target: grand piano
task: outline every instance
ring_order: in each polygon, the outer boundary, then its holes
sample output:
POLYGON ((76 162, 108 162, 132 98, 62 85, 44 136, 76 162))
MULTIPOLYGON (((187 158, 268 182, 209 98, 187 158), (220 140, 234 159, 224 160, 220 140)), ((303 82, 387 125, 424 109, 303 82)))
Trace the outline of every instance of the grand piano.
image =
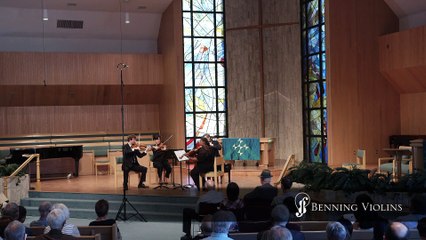
MULTIPOLYGON (((79 161, 83 155, 83 145, 76 145, 72 146, 64 146, 42 147, 14 148, 10 148, 10 153, 11 157, 7 161, 8 164, 15 163, 20 165, 28 158, 22 155, 29 154, 40 154, 40 160, 41 174, 42 178, 55 177, 66 177, 70 172, 74 171, 73 175, 77 177, 79 172, 79 161), (73 159, 74 161, 70 160, 73 159)), ((31 174, 35 174, 35 159, 32 164, 30 162, 29 173, 31 174)))

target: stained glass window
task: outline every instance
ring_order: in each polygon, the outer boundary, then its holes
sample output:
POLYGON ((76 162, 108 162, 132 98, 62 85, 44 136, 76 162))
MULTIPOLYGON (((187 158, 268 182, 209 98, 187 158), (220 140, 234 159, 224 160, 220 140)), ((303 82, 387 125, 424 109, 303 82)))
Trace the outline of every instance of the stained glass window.
POLYGON ((192 149, 195 145, 196 140, 207 133, 214 137, 227 137, 227 116, 225 54, 225 42, 223 0, 182 0, 183 31, 184 70, 185 102, 185 120, 186 126, 185 130, 186 144, 186 149, 192 149))
POLYGON ((302 59, 303 102, 304 118, 303 122, 304 126, 304 145, 305 159, 314 162, 328 163, 327 135, 326 80, 326 47, 325 38, 326 36, 324 14, 325 16, 325 0, 301 0, 301 15, 302 59))

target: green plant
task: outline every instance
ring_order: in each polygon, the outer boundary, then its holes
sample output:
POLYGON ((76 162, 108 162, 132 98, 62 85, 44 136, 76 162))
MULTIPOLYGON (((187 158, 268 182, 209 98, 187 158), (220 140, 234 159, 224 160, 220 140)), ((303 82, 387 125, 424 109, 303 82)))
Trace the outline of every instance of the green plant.
MULTIPOLYGON (((6 165, 0 165, 0 177, 4 177, 9 176, 20 166, 17 164, 8 164, 6 165)), ((21 176, 25 175, 25 173, 24 171, 20 171, 17 176, 21 176)))

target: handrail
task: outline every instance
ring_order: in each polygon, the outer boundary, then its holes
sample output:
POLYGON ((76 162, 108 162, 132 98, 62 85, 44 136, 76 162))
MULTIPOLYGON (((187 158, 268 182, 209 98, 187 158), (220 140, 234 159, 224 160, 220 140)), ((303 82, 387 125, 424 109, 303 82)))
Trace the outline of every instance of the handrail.
POLYGON ((8 198, 8 179, 12 177, 17 176, 19 172, 23 170, 35 157, 36 159, 36 183, 38 187, 40 183, 40 154, 32 154, 30 155, 22 155, 25 157, 29 157, 9 176, 4 178, 3 192, 8 198))

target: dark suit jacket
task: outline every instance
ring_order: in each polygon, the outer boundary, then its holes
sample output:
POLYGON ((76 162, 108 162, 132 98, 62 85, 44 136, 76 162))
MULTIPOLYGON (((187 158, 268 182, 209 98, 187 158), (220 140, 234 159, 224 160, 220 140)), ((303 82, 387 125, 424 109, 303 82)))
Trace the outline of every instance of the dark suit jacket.
POLYGON ((35 240, 73 240, 78 239, 74 237, 69 235, 62 234, 60 230, 54 229, 53 229, 49 231, 49 233, 41 235, 36 237, 35 240))
POLYGON ((139 164, 137 160, 137 157, 141 158, 147 154, 145 152, 141 152, 137 150, 132 151, 131 146, 130 148, 129 144, 125 144, 123 147, 123 160, 122 169, 124 172, 125 168, 127 169, 131 168, 132 165, 138 165, 139 167, 139 164))
POLYGON ((278 192, 277 188, 276 188, 270 184, 264 184, 262 185, 257 187, 252 191, 246 194, 244 198, 244 201, 248 201, 254 199, 264 200, 267 201, 272 202, 273 198, 276 197, 278 192))
POLYGON ((205 173, 213 170, 214 161, 215 153, 213 149, 207 150, 202 147, 198 150, 197 157, 197 166, 200 172, 201 173, 205 173))
POLYGON ((219 142, 214 140, 213 140, 209 143, 212 145, 210 145, 214 152, 215 156, 220 156, 219 152, 222 148, 219 142))

